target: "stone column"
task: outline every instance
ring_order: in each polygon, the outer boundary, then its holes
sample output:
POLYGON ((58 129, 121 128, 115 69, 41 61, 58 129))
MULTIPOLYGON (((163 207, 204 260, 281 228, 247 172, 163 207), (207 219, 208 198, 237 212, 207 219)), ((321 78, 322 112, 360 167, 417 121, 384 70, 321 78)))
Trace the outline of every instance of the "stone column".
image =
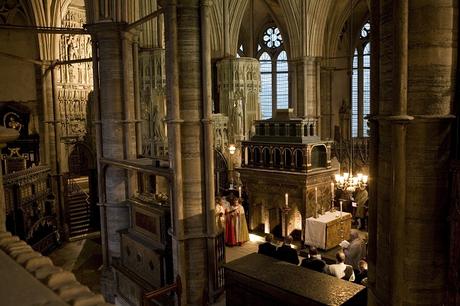
POLYGON ((97 137, 100 143, 97 147, 98 151, 99 177, 101 191, 99 201, 101 212, 101 222, 103 234, 103 248, 105 272, 103 276, 103 293, 110 299, 113 282, 110 267, 112 259, 120 256, 120 244, 118 230, 129 228, 129 208, 124 202, 135 190, 134 174, 129 171, 111 166, 100 165, 100 159, 107 158, 119 160, 132 159, 136 158, 136 136, 135 119, 136 115, 133 79, 133 44, 131 34, 124 31, 125 24, 109 22, 89 25, 88 28, 92 36, 93 46, 97 46, 97 50, 93 50, 93 54, 98 57, 98 71, 95 71, 95 79, 100 81, 95 87, 99 97, 96 117, 101 119, 95 122, 100 125, 97 137))
POLYGON ((201 305, 204 292, 208 286, 210 266, 208 252, 209 235, 207 217, 213 204, 209 191, 213 191, 213 186, 207 186, 206 182, 213 184, 212 179, 208 176, 213 164, 207 147, 213 142, 209 139, 210 125, 210 111, 209 74, 210 61, 208 52, 209 44, 205 41, 210 29, 202 29, 204 20, 207 15, 207 1, 191 0, 168 1, 165 13, 167 71, 168 120, 169 155, 174 173, 172 192, 173 220, 173 256, 175 272, 181 276, 183 288, 183 305, 201 305), (211 167, 204 164, 211 162, 211 167), (208 156, 207 161, 202 156, 208 156))
POLYGON ((379 114, 373 118, 378 120, 377 140, 372 142, 372 150, 377 153, 378 175, 371 187, 377 189, 371 193, 370 205, 376 205, 376 210, 372 209, 370 214, 376 214, 376 220, 370 219, 371 248, 371 252, 369 305, 444 305, 447 291, 448 249, 448 213, 449 191, 448 173, 451 149, 452 109, 456 71, 458 12, 458 2, 454 0, 446 1, 407 1, 380 0, 379 34, 379 114))
MULTIPOLYGON (((6 211, 4 193, 3 182, 3 178, 1 166, 0 167, 0 231, 5 231, 6 229, 6 211)), ((17 130, 0 126, 0 149, 4 148, 5 147, 7 142, 10 142, 15 140, 19 137, 19 133, 17 130)))

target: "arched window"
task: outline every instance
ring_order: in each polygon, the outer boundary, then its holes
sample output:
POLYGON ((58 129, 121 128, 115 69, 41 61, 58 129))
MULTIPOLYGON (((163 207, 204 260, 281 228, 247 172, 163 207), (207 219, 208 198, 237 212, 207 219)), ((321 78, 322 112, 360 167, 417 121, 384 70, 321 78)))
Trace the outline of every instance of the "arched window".
POLYGON ((261 75, 261 91, 260 95, 261 115, 262 119, 272 118, 272 69, 271 58, 267 52, 263 52, 259 59, 261 68, 260 67, 261 75))
POLYGON ((368 126, 366 117, 370 112, 370 57, 371 47, 369 39, 370 29, 370 23, 366 22, 361 30, 359 47, 355 48, 352 65, 352 71, 353 69, 351 84, 352 118, 352 137, 368 137, 368 126))
POLYGON ((270 26, 265 29, 257 47, 257 56, 261 65, 261 115, 262 119, 272 118, 275 109, 284 109, 288 108, 288 56, 284 48, 282 36, 280 30, 274 26, 270 26))
POLYGON ((288 109, 288 71, 287 54, 284 50, 279 53, 277 60, 277 68, 276 72, 277 80, 276 84, 277 88, 277 109, 288 109))

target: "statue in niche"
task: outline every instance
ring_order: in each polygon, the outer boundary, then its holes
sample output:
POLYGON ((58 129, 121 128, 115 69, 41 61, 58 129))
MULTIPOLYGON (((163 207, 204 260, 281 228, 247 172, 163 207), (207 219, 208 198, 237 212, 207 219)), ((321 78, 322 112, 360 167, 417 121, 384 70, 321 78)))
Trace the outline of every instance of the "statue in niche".
POLYGON ((231 115, 231 123, 233 126, 233 134, 237 136, 243 135, 243 119, 242 100, 240 99, 236 99, 238 100, 234 101, 232 110, 231 115))
POLYGON ((153 108, 151 118, 151 122, 153 126, 153 139, 158 140, 163 140, 165 137, 164 129, 163 124, 163 119, 160 113, 157 105, 156 104, 153 108))

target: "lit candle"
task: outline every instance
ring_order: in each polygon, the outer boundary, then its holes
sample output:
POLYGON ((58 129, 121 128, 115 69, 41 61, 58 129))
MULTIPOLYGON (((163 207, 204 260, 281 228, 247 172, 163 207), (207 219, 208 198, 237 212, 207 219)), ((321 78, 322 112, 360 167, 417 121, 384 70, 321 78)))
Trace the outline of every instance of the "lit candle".
POLYGON ((334 199, 334 184, 335 183, 331 182, 331 195, 333 201, 334 199))
POLYGON ((285 205, 288 206, 288 193, 285 193, 285 205))
POLYGON ((342 201, 340 201, 340 217, 342 217, 342 201))
POLYGON ((239 198, 243 197, 242 196, 242 189, 240 185, 238 189, 239 191, 239 198))

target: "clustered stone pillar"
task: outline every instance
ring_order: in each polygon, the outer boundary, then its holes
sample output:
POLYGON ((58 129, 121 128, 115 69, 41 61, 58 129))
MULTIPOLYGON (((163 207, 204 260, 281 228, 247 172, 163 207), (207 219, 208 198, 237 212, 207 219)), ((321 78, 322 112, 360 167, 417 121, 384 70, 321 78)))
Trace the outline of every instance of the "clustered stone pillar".
POLYGON ((452 109, 456 71, 452 67, 456 67, 458 16, 457 0, 442 1, 374 0, 372 6, 380 11, 374 24, 378 36, 378 63, 373 62, 372 67, 379 66, 379 84, 371 89, 378 92, 378 111, 374 104, 372 108, 373 121, 377 122, 377 140, 372 142, 372 159, 376 156, 379 168, 371 167, 371 179, 375 179, 371 186, 374 190, 371 194, 370 204, 377 206, 369 211, 372 215, 369 226, 370 240, 369 305, 444 305, 447 289, 448 249, 449 242, 447 217, 449 212, 448 173, 451 148, 452 109))
MULTIPOLYGON (((101 144, 98 148, 99 177, 101 189, 99 203, 101 210, 102 237, 104 265, 108 272, 102 276, 109 279, 102 282, 108 286, 114 284, 110 279, 112 274, 109 270, 112 258, 120 256, 120 244, 118 230, 129 227, 129 208, 124 202, 135 190, 134 174, 124 169, 101 165, 100 158, 107 158, 121 160, 136 158, 136 147, 135 111, 133 77, 133 41, 130 33, 124 31, 124 23, 95 23, 88 26, 93 42, 93 46, 97 46, 97 50, 93 50, 93 54, 98 56, 98 70, 94 72, 100 83, 95 85, 99 98, 94 102, 100 104, 96 108, 100 112, 96 116, 101 119, 95 123, 99 125, 97 137, 101 144)), ((112 288, 102 288, 106 296, 110 296, 112 288)))
POLYGON ((173 220, 173 256, 175 272, 181 276, 183 291, 183 305, 201 305, 204 292, 208 286, 209 274, 208 240, 209 236, 207 222, 208 209, 212 209, 212 200, 208 197, 209 191, 205 179, 208 168, 204 163, 213 163, 212 158, 204 160, 206 140, 206 127, 209 123, 209 110, 204 103, 210 102, 209 92, 202 84, 212 85, 206 78, 210 76, 206 61, 209 57, 202 54, 210 50, 203 50, 202 46, 210 46, 202 41, 207 32, 201 30, 201 13, 205 14, 207 9, 201 9, 202 5, 208 6, 207 1, 191 0, 172 0, 167 3, 165 14, 167 78, 168 130, 169 149, 170 159, 174 173, 172 189, 173 220))

